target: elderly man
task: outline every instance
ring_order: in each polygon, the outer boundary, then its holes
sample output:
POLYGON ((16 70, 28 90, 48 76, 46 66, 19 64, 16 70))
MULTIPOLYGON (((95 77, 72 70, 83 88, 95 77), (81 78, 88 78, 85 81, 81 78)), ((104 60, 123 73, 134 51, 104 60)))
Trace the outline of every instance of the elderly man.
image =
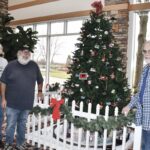
MULTIPOLYGON (((2 45, 0 43, 0 78, 2 74, 4 69, 6 66, 8 62, 7 61, 4 57, 4 54, 2 45)), ((4 145, 2 141, 2 129, 3 115, 3 111, 1 105, 1 100, 2 102, 1 97, 1 86, 0 87, 0 148, 3 148, 4 145)), ((1 85, 1 83, 0 84, 1 85)))
POLYGON ((144 68, 143 70, 139 84, 138 92, 136 94, 131 100, 129 104, 125 107, 123 108, 122 112, 127 115, 131 108, 132 109, 133 107, 137 107, 136 120, 136 125, 142 125, 142 150, 150 150, 150 41, 146 41, 143 46, 143 50, 142 50, 144 58, 144 59, 147 64, 144 68))
POLYGON ((43 79, 40 70, 38 66, 35 62, 30 60, 31 52, 27 49, 23 49, 18 51, 17 58, 19 59, 10 62, 6 67, 2 75, 0 80, 2 84, 1 89, 2 87, 2 107, 7 109, 6 110, 7 121, 6 136, 6 143, 4 149, 10 149, 14 148, 12 147, 15 129, 17 126, 16 149, 21 150, 22 150, 26 149, 25 136, 26 124, 28 115, 30 110, 32 109, 34 100, 34 95, 36 80, 38 84, 38 96, 42 98, 42 93, 43 79))

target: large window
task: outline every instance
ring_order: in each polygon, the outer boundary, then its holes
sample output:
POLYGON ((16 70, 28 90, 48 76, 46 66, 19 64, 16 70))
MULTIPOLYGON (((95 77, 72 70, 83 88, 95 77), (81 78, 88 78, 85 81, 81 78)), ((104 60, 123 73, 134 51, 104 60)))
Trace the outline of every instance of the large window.
POLYGON ((68 69, 67 68, 71 61, 71 56, 72 58, 73 51, 75 51, 75 44, 77 41, 78 35, 73 35, 71 36, 61 36, 51 37, 50 42, 50 47, 51 51, 50 56, 50 75, 49 82, 51 83, 60 82, 58 83, 62 83, 70 76, 67 73, 68 69))
POLYGON ((32 59, 37 62, 41 70, 42 74, 44 78, 45 84, 48 83, 53 83, 58 82, 62 84, 66 81, 69 76, 69 74, 67 74, 68 69, 67 68, 68 66, 71 62, 71 58, 73 54, 73 51, 75 51, 75 45, 77 42, 77 38, 79 37, 79 33, 81 29, 84 20, 83 19, 79 19, 77 20, 68 20, 56 22, 52 22, 44 23, 29 25, 24 26, 24 29, 31 28, 34 30, 38 31, 38 42, 35 49, 33 54, 32 55, 32 59))

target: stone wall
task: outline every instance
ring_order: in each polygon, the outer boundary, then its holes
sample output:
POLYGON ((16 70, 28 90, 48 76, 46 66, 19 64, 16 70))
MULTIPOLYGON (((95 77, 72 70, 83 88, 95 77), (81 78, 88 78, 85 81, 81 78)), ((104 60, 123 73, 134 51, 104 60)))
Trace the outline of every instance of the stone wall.
POLYGON ((0 13, 7 13, 8 9, 8 0, 0 0, 0 13))
MULTIPOLYGON (((114 23, 112 28, 113 28, 114 35, 117 42, 118 43, 121 50, 124 56, 124 61, 126 65, 127 59, 127 53, 128 37, 128 24, 129 20, 128 15, 129 17, 129 13, 128 9, 121 9, 123 10, 111 11, 107 11, 106 15, 107 14, 109 16, 114 17, 116 18, 116 22, 114 23)), ((106 6, 110 5, 121 4, 128 3, 128 0, 105 0, 105 4, 106 6)))

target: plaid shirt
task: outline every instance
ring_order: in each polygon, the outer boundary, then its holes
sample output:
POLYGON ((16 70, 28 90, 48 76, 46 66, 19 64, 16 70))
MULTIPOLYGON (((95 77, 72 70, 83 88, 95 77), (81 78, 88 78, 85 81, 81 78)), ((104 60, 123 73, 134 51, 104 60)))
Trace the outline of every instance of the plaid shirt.
POLYGON ((140 93, 143 81, 143 77, 145 76, 147 66, 148 67, 150 67, 150 66, 146 65, 143 69, 143 70, 139 84, 138 88, 138 92, 132 97, 130 103, 128 105, 130 109, 134 107, 138 108, 137 109, 135 120, 136 120, 136 125, 142 125, 142 128, 145 130, 150 130, 150 68, 149 70, 146 81, 145 89, 143 95, 143 102, 141 106, 139 98, 139 93, 140 93))

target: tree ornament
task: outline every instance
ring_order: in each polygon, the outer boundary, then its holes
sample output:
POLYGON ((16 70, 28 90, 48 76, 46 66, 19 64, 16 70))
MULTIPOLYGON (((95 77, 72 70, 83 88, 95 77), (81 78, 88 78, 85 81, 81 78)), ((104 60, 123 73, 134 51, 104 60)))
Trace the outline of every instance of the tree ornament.
POLYGON ((119 57, 115 60, 120 61, 121 59, 121 57, 119 57))
POLYGON ((92 50, 90 50, 91 54, 91 56, 95 56, 95 52, 92 50))
POLYGON ((80 92, 83 92, 83 90, 84 89, 80 88, 80 92))
POLYGON ((116 92, 114 88, 111 92, 113 94, 116 92))
POLYGON ((107 35, 108 35, 108 31, 105 31, 104 34, 107 35))
POLYGON ((100 88, 98 87, 100 86, 95 86, 96 89, 100 88))
POLYGON ((90 60, 89 59, 87 63, 91 63, 93 61, 90 60))
POLYGON ((88 81, 89 86, 92 82, 91 80, 88 80, 88 81))
POLYGON ((96 72, 96 69, 95 68, 91 68, 90 71, 92 72, 96 72))
POLYGON ((86 73, 80 73, 79 75, 79 79, 82 80, 87 80, 88 76, 88 74, 86 73))
POLYGON ((101 1, 96 1, 90 5, 96 9, 96 13, 99 14, 102 12, 103 5, 102 5, 101 1))
POLYGON ((103 49, 106 49, 106 45, 103 45, 103 49))
POLYGON ((105 62, 106 59, 104 55, 101 61, 104 62, 105 62))
POLYGON ((100 23, 101 19, 97 19, 96 22, 100 23))
POLYGON ((113 73, 110 75, 111 79, 114 79, 115 77, 114 73, 113 73))
POLYGON ((109 46, 110 47, 112 48, 114 45, 114 43, 110 43, 109 46))
POLYGON ((109 58, 112 58, 112 53, 110 53, 109 56, 109 58))
POLYGON ((104 76, 100 76, 100 78, 99 79, 104 81, 108 79, 108 77, 104 76))
POLYGON ((129 90, 127 89, 129 88, 125 87, 123 88, 125 92, 129 90))
POLYGON ((81 96, 81 99, 85 99, 85 96, 81 96))
POLYGON ((76 87, 79 87, 79 84, 75 84, 76 87))
POLYGON ((122 68, 119 68, 116 70, 121 71, 122 71, 122 68))
POLYGON ((74 87, 74 84, 71 84, 71 87, 74 87))
POLYGON ((99 49, 99 45, 97 43, 94 47, 94 48, 99 49))
POLYGON ((79 77, 79 73, 78 75, 76 72, 75 77, 79 77))
POLYGON ((111 105, 111 102, 106 102, 107 107, 108 106, 111 105))
POLYGON ((82 50, 80 55, 83 56, 84 53, 83 50, 82 50))

